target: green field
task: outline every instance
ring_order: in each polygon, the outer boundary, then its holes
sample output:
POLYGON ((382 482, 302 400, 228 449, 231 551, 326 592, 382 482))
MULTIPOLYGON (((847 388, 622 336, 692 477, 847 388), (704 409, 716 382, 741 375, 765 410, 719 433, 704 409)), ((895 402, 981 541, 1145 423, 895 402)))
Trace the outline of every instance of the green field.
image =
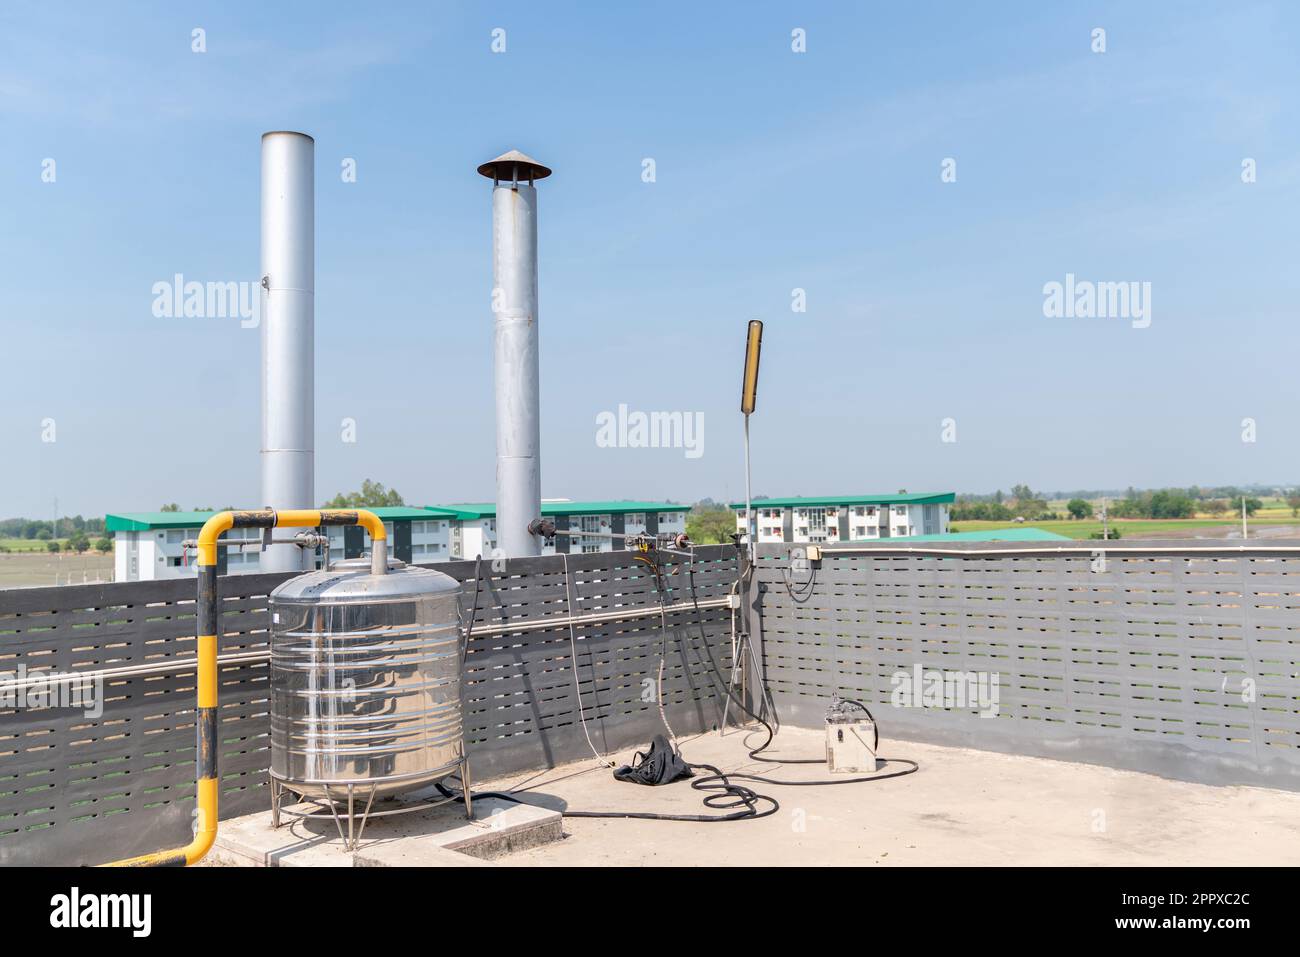
MULTIPOLYGON (((16 538, 0 538, 0 549, 5 549, 13 553, 38 552, 48 552, 47 540, 16 538)), ((58 539, 61 548, 66 548, 67 539, 58 539)))
POLYGON ((113 554, 102 555, 93 551, 79 555, 64 553, 50 553, 42 550, 37 552, 31 551, 0 553, 0 588, 78 584, 112 580, 114 568, 113 554))
MULTIPOLYGON (((0 537, 0 553, 7 552, 11 553, 48 552, 48 540, 0 537)), ((66 551, 69 539, 65 538, 55 539, 59 543, 61 551, 66 551)), ((96 535, 89 538, 92 546, 87 552, 94 552, 93 545, 100 536, 96 535)))

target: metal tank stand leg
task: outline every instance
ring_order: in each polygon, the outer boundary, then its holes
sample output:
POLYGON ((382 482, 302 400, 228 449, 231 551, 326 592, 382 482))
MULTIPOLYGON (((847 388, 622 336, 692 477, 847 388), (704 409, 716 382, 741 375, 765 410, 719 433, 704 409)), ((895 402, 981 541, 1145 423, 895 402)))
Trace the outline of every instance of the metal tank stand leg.
POLYGON ((460 764, 460 774, 462 786, 462 790, 467 818, 472 821, 473 819, 471 787, 470 769, 467 755, 460 764))
POLYGON ((366 805, 361 817, 359 826, 357 826, 355 784, 347 784, 347 830, 345 834, 339 811, 327 786, 322 789, 346 852, 353 852, 357 849, 368 819, 378 787, 378 783, 371 787, 366 805))
POLYGON ((353 851, 358 846, 368 820, 375 796, 378 789, 378 783, 371 786, 371 788, 364 812, 363 812, 353 845, 353 851))
POLYGON ((324 799, 328 802, 330 811, 337 828, 340 838, 344 843, 347 850, 349 842, 348 836, 344 834, 340 817, 332 796, 330 794, 328 786, 323 786, 324 799))
POLYGON ((269 775, 269 779, 271 802, 271 821, 273 830, 280 828, 280 804, 276 778, 269 775))
POLYGON ((354 794, 354 785, 348 784, 347 788, 348 810, 348 835, 346 845, 346 849, 350 851, 354 849, 355 845, 355 840, 353 834, 355 817, 354 794))

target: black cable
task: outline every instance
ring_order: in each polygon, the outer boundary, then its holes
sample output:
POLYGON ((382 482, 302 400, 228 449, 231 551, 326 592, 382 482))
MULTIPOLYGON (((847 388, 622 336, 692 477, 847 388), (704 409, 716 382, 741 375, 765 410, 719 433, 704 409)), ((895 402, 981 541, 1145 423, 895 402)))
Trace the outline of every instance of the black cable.
POLYGON ((815 587, 817 572, 816 564, 810 564, 810 574, 807 581, 798 584, 797 593, 789 573, 790 569, 782 569, 782 578, 789 596, 794 603, 799 604, 806 603, 812 595, 815 587))
MULTIPOLYGON (((870 776, 808 782, 792 782, 769 779, 757 776, 734 773, 730 777, 784 786, 825 786, 839 784, 863 783, 875 780, 883 780, 915 773, 919 768, 918 763, 909 759, 877 759, 882 762, 907 765, 903 770, 870 776)), ((778 764, 824 764, 826 759, 779 759, 759 756, 771 745, 775 733, 771 725, 747 706, 732 690, 727 681, 723 686, 730 699, 746 714, 761 724, 767 732, 767 739, 757 748, 749 751, 749 758, 760 762, 778 764)), ((692 600, 700 628, 703 633, 702 613, 698 604, 692 568, 688 568, 688 577, 691 587, 692 600)), ((875 732, 875 745, 879 744, 879 732, 878 725, 865 705, 853 699, 842 699, 860 708, 871 718, 875 732)), ((706 651, 712 664, 712 655, 705 640, 706 651)), ((717 674, 716 663, 712 666, 717 674)))
MULTIPOLYGON (((711 772, 691 780, 692 789, 707 792, 703 802, 706 807, 719 810, 739 809, 723 815, 677 815, 647 812, 615 811, 564 811, 565 816, 591 818, 637 819, 709 823, 766 817, 776 813, 780 806, 776 800, 744 786, 733 784, 726 773, 711 764, 687 764, 688 769, 711 772)), ((642 562, 650 568, 660 600, 661 618, 661 657, 667 653, 667 630, 662 618, 668 591, 661 566, 652 554, 634 556, 635 560, 642 562)), ((528 806, 539 806, 506 792, 478 792, 474 798, 493 797, 528 806)), ((439 782, 435 787, 445 796, 463 804, 463 793, 458 795, 439 782)), ((478 568, 476 564, 475 609, 478 595, 478 568)))
POLYGON ((463 675, 472 631, 476 617, 478 605, 480 581, 480 573, 482 558, 481 554, 476 557, 475 568, 474 591, 471 613, 466 626, 460 655, 461 671, 463 675))
MULTIPOLYGON (((712 765, 687 763, 687 768, 711 772, 691 780, 692 789, 710 793, 702 800, 706 807, 722 810, 742 808, 723 815, 680 815, 625 811, 562 811, 565 817, 656 820, 707 823, 763 818, 776 813, 780 806, 776 799, 734 782, 744 780, 785 787, 827 786, 871 782, 904 776, 919 771, 919 764, 909 759, 876 759, 886 764, 905 764, 906 768, 888 773, 862 777, 812 781, 785 781, 736 772, 724 772, 712 765), (763 803, 771 805, 764 810, 763 803)), ((763 744, 747 753, 752 760, 777 764, 825 764, 825 759, 779 759, 759 757, 771 744, 775 733, 772 726, 747 706, 733 691, 729 681, 722 681, 722 687, 733 702, 746 714, 760 723, 768 734, 763 744)), ((695 586, 692 563, 688 568, 692 601, 711 668, 721 681, 721 676, 709 648, 695 586)), ((496 798, 527 806, 544 807, 521 799, 511 793, 490 791, 473 793, 474 798, 496 798)), ((661 568, 653 559, 633 556, 651 567, 661 599, 661 612, 666 597, 661 568)), ((875 748, 879 742, 879 729, 870 711, 860 702, 850 699, 841 699, 863 710, 872 721, 875 732, 875 748)), ((463 804, 465 795, 455 793, 439 782, 435 787, 446 797, 463 804)), ((666 652, 666 626, 661 622, 662 636, 666 652)), ((808 586, 815 580, 815 572, 808 586)))
MULTIPOLYGON (((694 790, 712 792, 702 800, 706 807, 718 809, 743 808, 728 814, 716 815, 663 814, 650 812, 565 810, 560 813, 568 817, 619 819, 635 819, 708 823, 762 818, 775 813, 781 807, 775 799, 758 793, 749 788, 731 783, 728 774, 709 764, 688 764, 688 768, 706 770, 711 774, 691 779, 691 785, 694 790), (771 807, 763 808, 764 801, 771 807)), ((490 791, 486 792, 473 792, 473 799, 496 798, 527 806, 545 807, 539 804, 523 800, 513 793, 490 791)), ((464 803, 464 796, 447 788, 440 782, 436 786, 440 793, 460 803, 464 803)))
POLYGON ((879 740, 879 726, 870 711, 862 703, 852 699, 843 698, 841 701, 855 706, 864 712, 873 725, 874 737, 872 750, 874 752, 878 750, 879 740))

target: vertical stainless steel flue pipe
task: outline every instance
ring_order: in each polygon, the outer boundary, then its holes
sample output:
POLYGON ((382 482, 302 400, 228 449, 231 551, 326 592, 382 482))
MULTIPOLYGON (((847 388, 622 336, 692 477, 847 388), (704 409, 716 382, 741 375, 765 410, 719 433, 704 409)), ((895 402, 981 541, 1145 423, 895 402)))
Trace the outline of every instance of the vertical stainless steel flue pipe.
MULTIPOLYGON (((314 138, 299 132, 277 131, 263 134, 261 178, 262 370, 261 506, 278 510, 311 508, 315 504, 314 485, 314 138)), ((261 571, 295 571, 311 567, 312 553, 293 544, 270 545, 261 558, 261 571)))
POLYGON ((550 175, 551 170, 518 151, 510 151, 478 167, 479 173, 493 180, 493 255, 494 369, 497 449, 496 494, 496 541, 505 557, 539 556, 542 540, 528 531, 529 524, 540 517, 540 414, 537 288, 537 194, 533 182, 550 175))

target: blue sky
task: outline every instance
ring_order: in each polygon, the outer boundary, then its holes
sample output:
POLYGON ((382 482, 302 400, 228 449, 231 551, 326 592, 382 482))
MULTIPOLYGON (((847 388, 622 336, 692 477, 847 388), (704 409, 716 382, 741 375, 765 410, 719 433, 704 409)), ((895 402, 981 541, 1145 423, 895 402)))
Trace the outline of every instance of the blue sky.
POLYGON ((423 504, 492 497, 490 188, 473 167, 507 148, 521 148, 556 170, 539 188, 544 495, 554 498, 734 498, 744 490, 738 386, 746 321, 766 320, 758 414, 753 419, 755 492, 770 494, 1097 487, 1297 481, 1295 214, 1300 193, 1300 12, 1291 4, 827 4, 347 4, 75 4, 17 3, 0 10, 0 356, 0 515, 64 513, 258 503, 259 337, 230 319, 155 319, 151 286, 178 273, 204 282, 259 278, 259 141, 265 129, 302 129, 317 138, 317 498, 374 477, 423 504), (1151 323, 1044 317, 1043 286, 1070 273, 1087 280, 1151 282, 1151 323), (704 414, 704 451, 597 447, 596 416, 619 407, 704 414), (339 441, 342 418, 357 420, 357 443, 339 441), (357 183, 340 181, 342 158, 357 159, 357 183), (207 53, 191 53, 192 28, 206 30, 207 53), (793 28, 807 30, 807 53, 791 52, 793 28), (506 29, 506 53, 491 53, 491 30, 506 29), (957 182, 941 183, 940 163, 957 160, 957 182), (1257 442, 1241 442, 1244 417, 1257 420, 1257 442), (1257 183, 1240 181, 1245 157, 1257 161, 1257 183), (806 289, 807 312, 790 310, 793 288, 806 289), (43 159, 57 160, 57 182, 41 182, 43 159), (1106 53, 1091 52, 1093 28, 1106 29, 1106 53), (943 419, 955 419, 957 442, 941 442, 943 419), (57 442, 42 442, 42 420, 55 420, 57 442), (641 181, 645 157, 656 160, 656 182, 641 181))

